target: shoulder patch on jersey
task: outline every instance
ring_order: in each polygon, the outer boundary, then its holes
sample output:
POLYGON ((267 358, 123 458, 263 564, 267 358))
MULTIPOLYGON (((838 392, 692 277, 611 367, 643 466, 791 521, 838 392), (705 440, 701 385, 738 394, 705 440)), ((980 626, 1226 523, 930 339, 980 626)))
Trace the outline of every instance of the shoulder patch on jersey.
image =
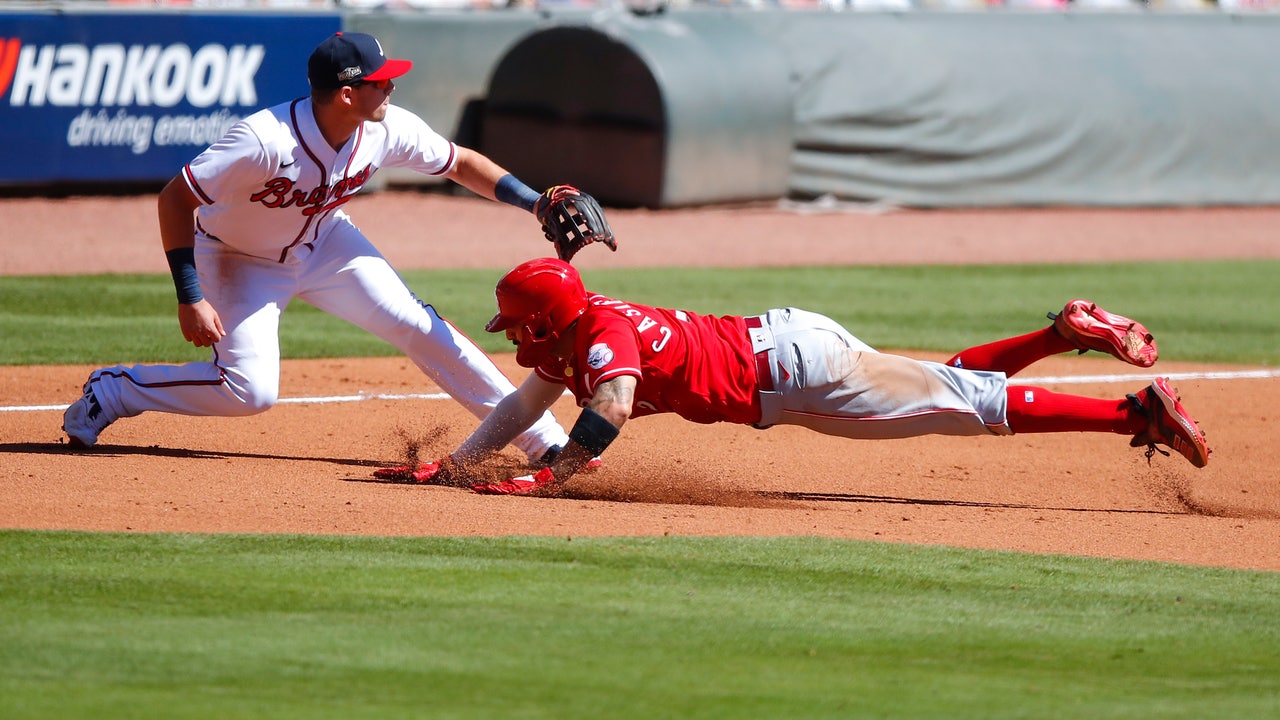
POLYGON ((593 369, 598 370, 612 362, 615 356, 614 351, 605 343, 598 343, 588 348, 587 359, 587 364, 593 369))

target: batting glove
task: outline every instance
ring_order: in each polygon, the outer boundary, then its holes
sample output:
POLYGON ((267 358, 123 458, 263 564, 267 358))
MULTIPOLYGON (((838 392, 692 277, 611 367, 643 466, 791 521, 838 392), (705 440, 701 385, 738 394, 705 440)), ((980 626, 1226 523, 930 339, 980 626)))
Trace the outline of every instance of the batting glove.
POLYGON ((421 462, 416 465, 407 465, 384 468, 380 468, 374 471, 374 477, 385 480, 412 483, 430 483, 439 473, 442 465, 438 462, 427 463, 421 462))

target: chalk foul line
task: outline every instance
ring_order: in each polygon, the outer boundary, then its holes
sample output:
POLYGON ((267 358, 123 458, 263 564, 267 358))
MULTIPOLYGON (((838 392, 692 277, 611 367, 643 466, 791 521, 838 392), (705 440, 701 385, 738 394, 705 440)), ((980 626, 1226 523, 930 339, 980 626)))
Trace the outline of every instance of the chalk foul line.
MULTIPOLYGON (((1219 381, 1280 378, 1280 368, 1253 370, 1175 373, 1079 375, 1021 377, 1016 375, 1012 382, 1019 385, 1088 384, 1130 382, 1149 382, 1153 377, 1163 376, 1171 381, 1192 380, 1212 380, 1219 381)), ((280 398, 277 404, 334 404, 378 400, 389 401, 422 400, 434 401, 453 399, 446 393, 432 393, 394 394, 381 393, 285 398, 280 398)), ((64 411, 67 405, 16 405, 12 406, 0 406, 0 412, 64 411)))

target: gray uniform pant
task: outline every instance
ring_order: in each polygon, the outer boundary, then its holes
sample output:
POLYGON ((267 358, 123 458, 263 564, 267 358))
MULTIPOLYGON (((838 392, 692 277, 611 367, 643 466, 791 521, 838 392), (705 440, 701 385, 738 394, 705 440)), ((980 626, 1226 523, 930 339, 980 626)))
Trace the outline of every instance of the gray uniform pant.
POLYGON ((782 308, 748 319, 749 331, 761 374, 763 416, 757 426, 763 428, 778 424, 800 425, 824 434, 861 439, 905 438, 929 434, 957 435, 1012 434, 1006 422, 1007 380, 1005 373, 968 370, 876 351, 826 316, 794 308, 782 308))

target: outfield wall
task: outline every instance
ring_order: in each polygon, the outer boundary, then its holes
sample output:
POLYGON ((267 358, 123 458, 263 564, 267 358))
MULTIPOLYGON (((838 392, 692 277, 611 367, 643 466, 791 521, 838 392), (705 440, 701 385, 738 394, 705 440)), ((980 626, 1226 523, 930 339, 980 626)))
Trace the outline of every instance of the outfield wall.
MULTIPOLYGON (((1280 70, 1273 48, 1280 47, 1280 16, 1196 12, 821 12, 705 7, 642 17, 619 11, 553 10, 307 13, 75 12, 0 12, 0 128, 16 140, 14 160, 0 167, 0 186, 25 187, 164 182, 222 128, 253 109, 306 93, 305 57, 317 40, 338 26, 375 33, 392 55, 414 59, 416 70, 400 82, 395 101, 418 112, 440 132, 491 154, 537 186, 559 181, 581 184, 612 204, 663 207, 771 198, 823 196, 920 206, 1277 204, 1280 200, 1280 70), (124 63, 121 77, 110 76, 112 52, 124 63)), ((381 183, 433 182, 411 174, 383 171, 381 183)))

